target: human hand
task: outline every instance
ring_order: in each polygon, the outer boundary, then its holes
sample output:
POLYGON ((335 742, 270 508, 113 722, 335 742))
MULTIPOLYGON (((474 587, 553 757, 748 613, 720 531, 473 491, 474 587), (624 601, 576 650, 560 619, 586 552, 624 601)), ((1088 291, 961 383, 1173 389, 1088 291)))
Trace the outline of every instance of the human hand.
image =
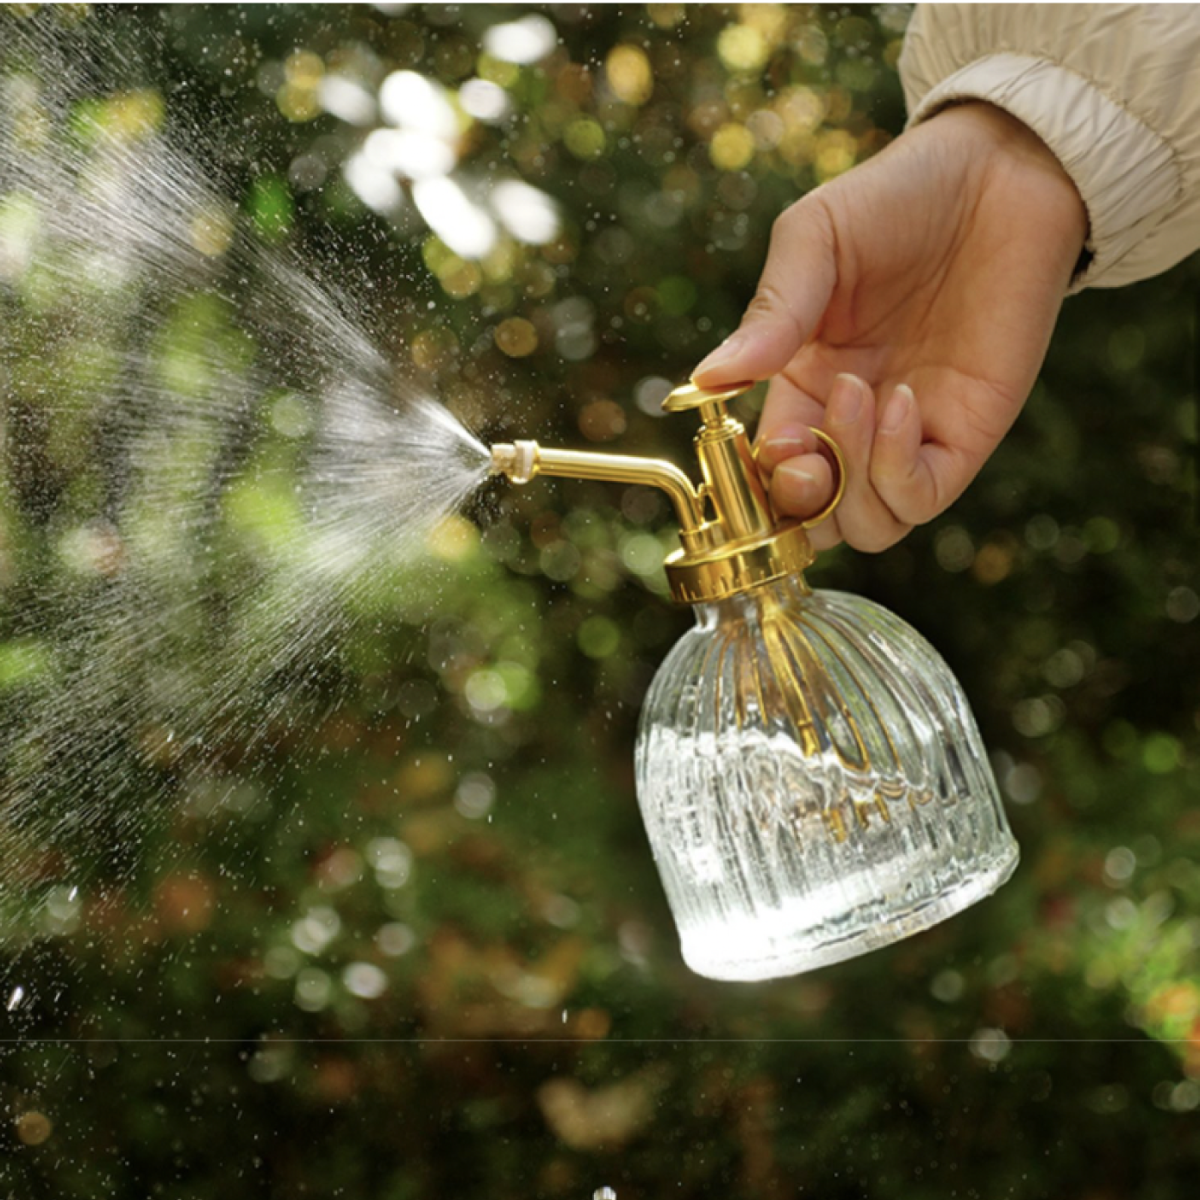
POLYGON ((777 220, 757 293, 737 331, 695 369, 694 379, 705 387, 773 377, 756 440, 759 465, 770 477, 770 498, 779 514, 803 517, 815 512, 831 495, 832 475, 807 426, 819 426, 837 441, 847 460, 847 491, 836 513, 812 532, 817 549, 844 539, 859 550, 880 551, 947 508, 965 489, 1016 418, 1034 383, 1087 231, 1087 212, 1070 178, 1047 147, 1025 126, 992 105, 972 103, 949 108, 900 137, 882 153, 802 198, 777 220))

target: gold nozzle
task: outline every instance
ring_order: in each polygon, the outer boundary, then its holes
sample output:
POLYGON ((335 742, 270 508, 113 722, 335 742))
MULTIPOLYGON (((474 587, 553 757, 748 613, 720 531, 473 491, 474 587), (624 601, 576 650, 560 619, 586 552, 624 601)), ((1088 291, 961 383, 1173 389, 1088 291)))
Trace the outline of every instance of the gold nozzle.
POLYGON ((539 475, 629 483, 655 487, 665 492, 673 503, 680 526, 681 540, 685 546, 696 544, 704 523, 702 502, 697 488, 679 467, 666 460, 606 453, 541 447, 535 440, 493 445, 491 451, 493 472, 505 475, 514 483, 526 484, 539 475))
POLYGON ((803 522, 776 523, 743 426, 727 412, 726 403, 753 386, 750 382, 712 391, 690 383, 672 391, 663 403, 666 412, 677 413, 698 409, 703 423, 694 441, 703 479, 698 488, 678 466, 663 460, 595 452, 543 448, 532 440, 492 446, 492 470, 521 485, 540 475, 643 484, 665 491, 674 505, 680 526, 681 549, 666 559, 667 574, 675 599, 689 603, 708 603, 738 594, 778 578, 802 572, 815 558, 805 530, 829 515, 841 498, 845 480, 844 461, 836 444, 818 429, 813 432, 831 451, 838 469, 834 498, 821 512, 803 522))

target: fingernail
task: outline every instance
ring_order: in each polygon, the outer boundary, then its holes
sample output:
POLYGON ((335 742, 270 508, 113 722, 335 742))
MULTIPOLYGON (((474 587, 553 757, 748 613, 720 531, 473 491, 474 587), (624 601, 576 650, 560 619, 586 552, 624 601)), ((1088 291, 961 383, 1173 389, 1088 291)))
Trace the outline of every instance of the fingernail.
POLYGON ((758 442, 757 451, 759 455, 764 454, 778 461, 808 452, 812 447, 811 436, 804 428, 781 428, 773 432, 767 437, 758 442))
POLYGON ((831 424, 846 426, 853 424, 861 413, 865 386, 859 378, 850 374, 839 374, 835 379, 833 396, 831 398, 831 409, 830 418, 831 424))
POLYGON ((784 489, 789 505, 805 505, 815 498, 817 489, 821 485, 814 474, 789 462, 785 462, 775 473, 775 478, 787 480, 784 489))
POLYGON ((698 364, 692 373, 694 377, 698 375, 716 370, 735 359, 743 347, 744 337, 740 331, 736 331, 722 342, 719 346, 698 364))
POLYGON ((910 408, 915 401, 914 393, 908 385, 902 384, 897 386, 884 409, 880 424, 880 432, 887 434, 894 434, 899 430, 909 414, 910 408))
POLYGON ((817 476, 802 467, 793 467, 792 463, 788 462, 778 469, 781 475, 786 475, 788 479, 793 479, 798 481, 802 484, 816 484, 817 476))

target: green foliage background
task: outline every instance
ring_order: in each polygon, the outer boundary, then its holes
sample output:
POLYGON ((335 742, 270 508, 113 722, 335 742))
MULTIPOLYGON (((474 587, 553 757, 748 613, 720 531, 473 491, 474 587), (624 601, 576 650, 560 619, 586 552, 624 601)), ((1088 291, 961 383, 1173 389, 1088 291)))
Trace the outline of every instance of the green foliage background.
MULTIPOLYGON (((630 762, 640 696, 689 615, 668 609, 655 559, 671 541, 665 507, 639 491, 569 482, 487 494, 440 545, 439 573, 380 571, 367 589, 323 704, 296 710, 265 743, 248 722, 222 751, 223 777, 241 780, 243 804, 174 803, 94 863, 83 895, 63 894, 61 859, 44 864, 7 944, 1 999, 22 987, 0 1054, 0 1192, 13 1196, 582 1197, 609 1186, 621 1197, 1180 1196, 1200 1169, 1200 711, 1194 371, 1197 270, 1193 261, 1138 287, 1070 299, 1037 390, 1012 435, 954 510, 882 556, 824 555, 811 582, 866 593, 923 630, 961 675, 994 756, 1024 860, 1014 880, 989 901, 919 938, 813 975, 756 986, 715 985, 684 969, 636 810, 630 762)), ((882 148, 904 123, 895 65, 907 12, 901 7, 633 6, 543 9, 559 40, 538 62, 513 65, 483 51, 486 29, 536 11, 508 7, 191 7, 67 10, 54 18, 96 58, 91 116, 119 136, 172 136, 209 167, 258 240, 294 252, 363 305, 365 324, 403 376, 439 398, 479 432, 685 456, 691 430, 652 415, 653 400, 730 330, 752 292, 773 217, 798 195, 882 148), (559 202, 563 230, 541 247, 506 239, 479 263, 455 253, 413 214, 386 219, 364 207, 339 171, 366 133, 322 111, 320 79, 338 73, 373 89, 394 69, 411 69, 455 91, 476 76, 503 88, 512 112, 496 124, 463 116, 462 169, 526 179, 559 202)), ((42 673, 45 625, 30 614, 56 576, 54 538, 95 505, 82 426, 108 332, 52 319, 69 300, 0 276, 6 470, 0 494, 0 718, 15 722, 42 673), (20 429, 40 413, 37 462, 20 429)), ((190 308, 155 322, 162 353, 186 355, 198 320, 235 363, 261 352, 232 311, 190 308)), ((230 564, 214 585, 236 598, 271 526, 264 494, 249 486, 223 530, 230 564)), ((174 795, 171 767, 141 742, 147 793, 174 795)), ((0 29, 47 17, 6 9, 0 29)))

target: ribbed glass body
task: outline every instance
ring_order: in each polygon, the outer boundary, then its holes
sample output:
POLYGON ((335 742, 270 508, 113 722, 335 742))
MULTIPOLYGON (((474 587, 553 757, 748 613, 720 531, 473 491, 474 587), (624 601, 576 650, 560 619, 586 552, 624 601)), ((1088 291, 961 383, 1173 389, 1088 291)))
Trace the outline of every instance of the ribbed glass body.
POLYGON ((925 929, 993 891, 1011 874, 1019 857, 979 735, 958 682, 932 647, 894 614, 862 598, 830 591, 809 593, 798 578, 776 582, 717 604, 697 607, 698 624, 675 645, 653 680, 642 713, 637 752, 638 795, 648 835, 680 933, 684 959, 696 973, 720 979, 753 980, 793 974, 851 957, 925 929))

